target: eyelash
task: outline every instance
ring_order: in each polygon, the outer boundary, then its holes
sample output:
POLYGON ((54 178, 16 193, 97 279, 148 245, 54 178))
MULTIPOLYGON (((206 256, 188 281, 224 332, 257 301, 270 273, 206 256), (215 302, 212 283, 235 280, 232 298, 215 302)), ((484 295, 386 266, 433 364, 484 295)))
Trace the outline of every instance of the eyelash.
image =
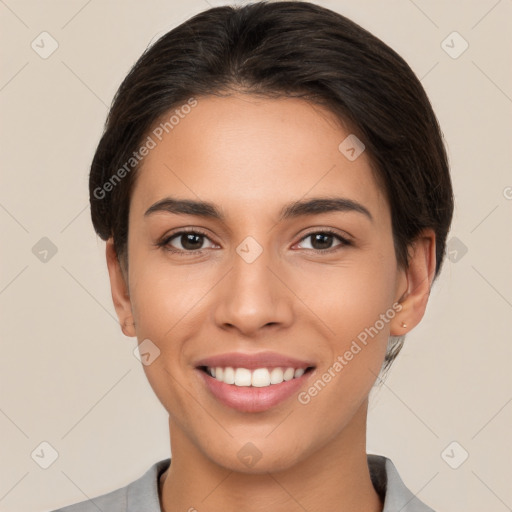
MULTIPOLYGON (((208 235, 199 229, 195 228, 193 229, 185 229, 163 238, 163 239, 156 243, 157 246, 167 251, 184 256, 188 255, 192 256, 197 255, 202 255, 204 251, 203 249, 189 251, 176 249, 170 246, 169 245, 170 241, 184 234, 194 234, 202 236, 209 239, 208 235)), ((314 252, 318 254, 323 253, 332 253, 344 247, 353 245, 351 241, 343 237, 333 230, 327 228, 324 229, 312 231, 304 235, 299 241, 299 243, 311 236, 315 234, 325 234, 332 235, 340 241, 340 244, 332 248, 323 250, 319 249, 305 249, 314 252)))

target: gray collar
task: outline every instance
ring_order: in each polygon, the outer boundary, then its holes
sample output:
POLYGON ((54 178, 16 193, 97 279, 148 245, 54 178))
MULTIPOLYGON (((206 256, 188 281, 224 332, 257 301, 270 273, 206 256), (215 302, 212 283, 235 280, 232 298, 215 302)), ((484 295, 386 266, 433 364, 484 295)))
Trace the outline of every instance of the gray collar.
POLYGON ((421 501, 406 487, 393 463, 390 459, 380 455, 368 454, 367 456, 368 464, 373 485, 384 504, 383 512, 435 512, 421 501))

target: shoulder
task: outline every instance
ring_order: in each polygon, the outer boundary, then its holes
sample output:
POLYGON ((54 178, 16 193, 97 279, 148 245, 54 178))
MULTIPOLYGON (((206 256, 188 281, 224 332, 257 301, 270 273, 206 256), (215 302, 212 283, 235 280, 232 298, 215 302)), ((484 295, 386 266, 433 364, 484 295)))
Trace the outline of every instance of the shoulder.
POLYGON ((158 481, 159 475, 170 465, 170 458, 155 463, 139 478, 125 486, 96 497, 66 506, 50 512, 98 512, 99 509, 103 512, 135 512, 142 508, 146 512, 161 512, 158 494, 158 481))
POLYGON ((384 503, 383 512, 436 512, 424 503, 408 489, 402 480, 393 462, 388 458, 380 455, 368 454, 367 456, 368 464, 373 485, 381 497, 384 503))
POLYGON ((63 507, 51 512, 98 512, 98 510, 106 512, 126 512, 127 508, 127 490, 128 486, 126 486, 94 498, 63 507))

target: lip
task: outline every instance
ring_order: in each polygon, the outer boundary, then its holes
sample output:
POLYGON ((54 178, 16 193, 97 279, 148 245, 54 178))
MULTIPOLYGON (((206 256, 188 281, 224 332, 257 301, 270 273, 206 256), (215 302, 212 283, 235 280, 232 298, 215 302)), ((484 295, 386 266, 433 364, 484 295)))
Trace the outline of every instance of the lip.
POLYGON ((272 384, 266 387, 238 386, 224 383, 219 381, 200 368, 196 368, 195 371, 202 380, 211 394, 220 402, 224 405, 242 412, 252 413, 263 412, 283 402, 299 392, 301 387, 305 387, 307 382, 316 372, 314 368, 306 372, 300 377, 285 381, 279 384, 272 384))
POLYGON ((280 367, 284 368, 291 367, 295 369, 305 369, 309 367, 314 367, 315 365, 312 361, 300 360, 296 358, 274 352, 264 351, 265 352, 247 353, 235 352, 216 355, 199 360, 193 365, 197 368, 202 367, 222 367, 245 368, 252 370, 259 368, 273 368, 280 367))

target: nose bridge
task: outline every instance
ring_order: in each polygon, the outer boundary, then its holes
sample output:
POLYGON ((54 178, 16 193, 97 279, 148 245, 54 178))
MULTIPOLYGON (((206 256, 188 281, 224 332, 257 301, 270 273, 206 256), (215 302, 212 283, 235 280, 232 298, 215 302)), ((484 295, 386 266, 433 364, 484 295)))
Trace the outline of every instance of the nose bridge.
MULTIPOLYGON (((220 327, 232 326, 247 334, 269 324, 282 324, 288 322, 291 316, 290 306, 286 293, 286 288, 275 275, 275 269, 278 255, 273 253, 270 247, 257 241, 255 237, 247 236, 235 249, 232 259, 232 266, 223 282, 215 313, 215 319, 220 327)), ((267 243, 270 237, 266 237, 267 243)))
POLYGON ((233 268, 231 272, 234 286, 245 290, 249 295, 251 291, 261 294, 271 294, 270 288, 271 284, 269 278, 271 273, 269 269, 275 257, 268 246, 264 247, 252 237, 247 237, 237 247, 233 256, 233 268))

